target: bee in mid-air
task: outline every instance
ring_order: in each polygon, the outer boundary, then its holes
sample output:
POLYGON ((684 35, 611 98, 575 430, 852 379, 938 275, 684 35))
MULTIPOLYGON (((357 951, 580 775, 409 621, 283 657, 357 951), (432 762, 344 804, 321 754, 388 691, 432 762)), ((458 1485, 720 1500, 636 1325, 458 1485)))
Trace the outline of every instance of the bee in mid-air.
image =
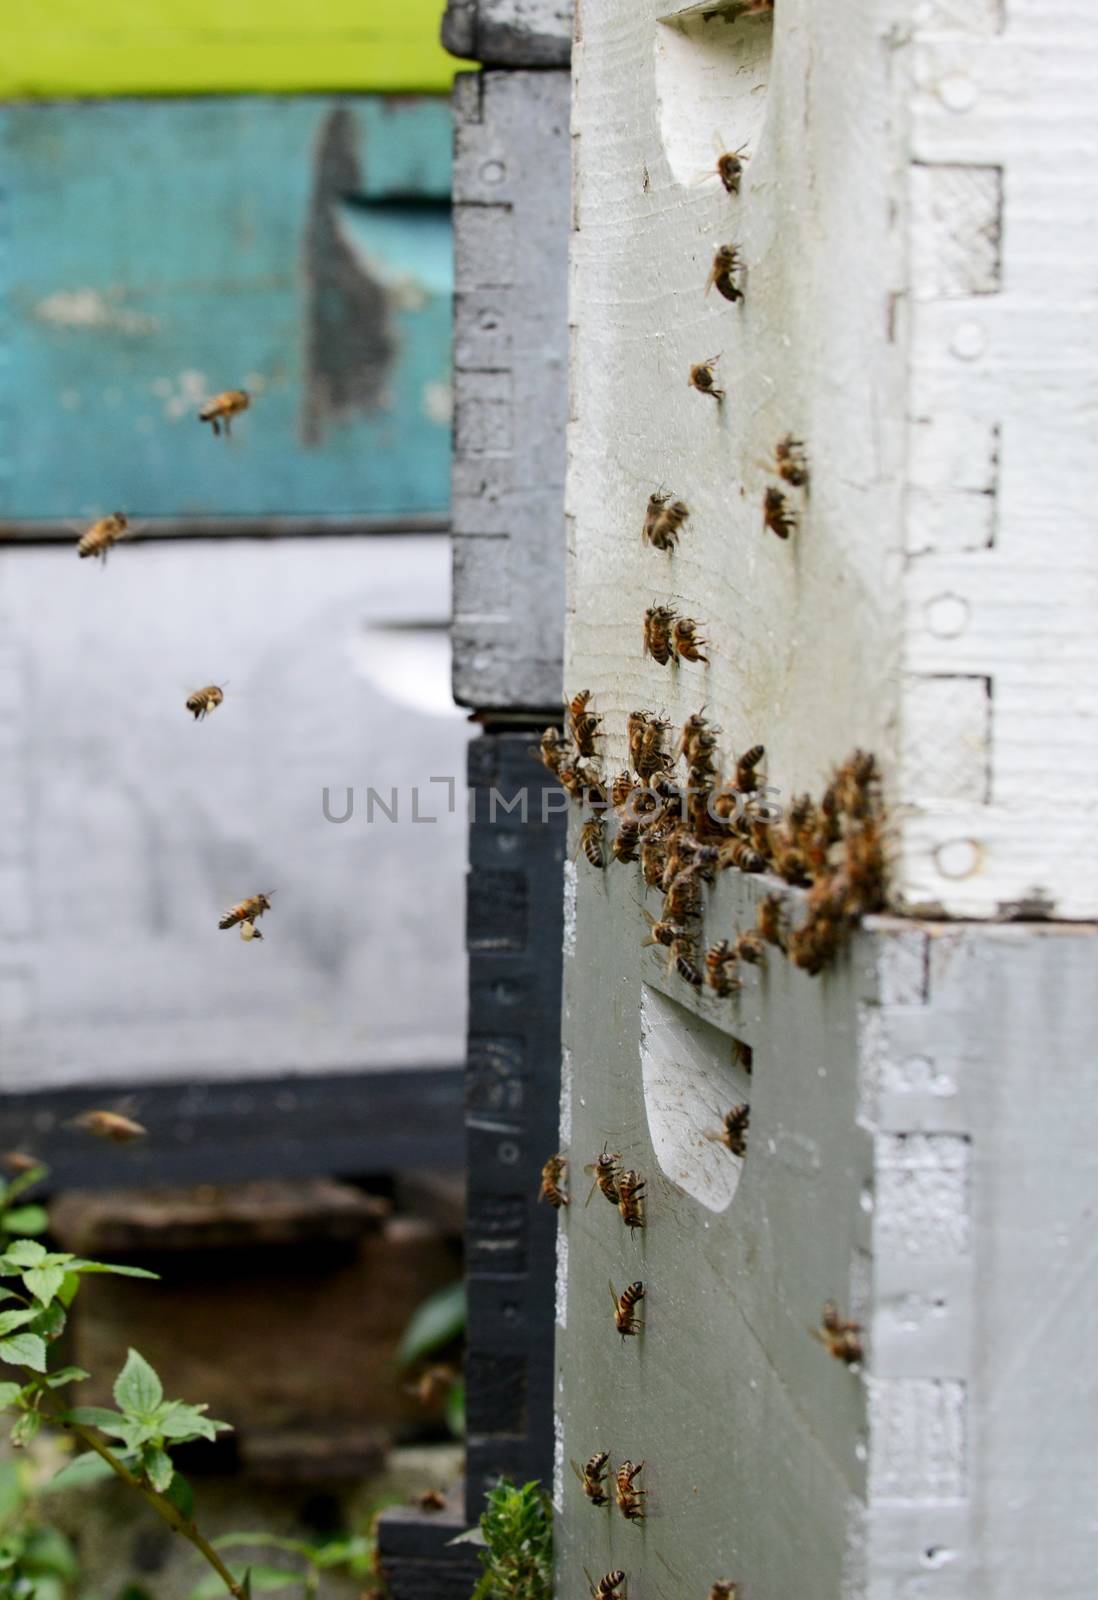
POLYGON ((148 1131, 143 1125, 119 1113, 106 1110, 88 1110, 73 1118, 73 1124, 96 1137, 116 1143, 127 1143, 144 1136, 148 1131))
POLYGON ((611 1152, 605 1144, 603 1151, 597 1156, 595 1162, 585 1165, 584 1172, 595 1175, 585 1205, 589 1205, 596 1187, 612 1205, 618 1206, 618 1180, 620 1171, 621 1153, 611 1152))
POLYGON ((102 559, 105 563, 109 549, 129 532, 129 523, 127 518, 122 512, 116 512, 98 519, 86 530, 77 543, 77 552, 80 558, 94 557, 102 559))
POLYGON ((211 713, 223 703, 224 696, 222 687, 215 685, 207 685, 191 694, 186 701, 186 709, 193 714, 195 720, 201 720, 211 713))
POLYGON ((550 772, 559 777, 562 765, 569 752, 569 745, 559 730, 549 725, 542 734, 537 751, 540 761, 550 772))
POLYGON ((589 1572, 584 1568, 592 1600, 626 1600, 626 1574, 620 1568, 609 1572, 596 1583, 589 1572))
POLYGON ((737 955, 735 947, 729 940, 723 939, 711 945, 705 955, 706 982, 720 998, 730 997, 742 988, 742 983, 737 974, 737 955))
POLYGON ((567 1166, 567 1159, 558 1153, 548 1159, 542 1169, 538 1200, 546 1199, 555 1210, 570 1205, 569 1197, 559 1186, 567 1166))
POLYGON ((803 441, 797 439, 790 435, 786 435, 776 444, 774 454, 777 473, 781 478, 794 487, 802 488, 807 486, 809 479, 808 464, 803 441))
POLYGON ((569 716, 572 736, 580 756, 585 757, 592 757, 596 754, 594 741, 602 718, 587 709, 593 691, 583 690, 574 696, 569 705, 569 716))
POLYGON ((271 908, 269 894, 257 894, 236 904, 219 919, 218 927, 225 931, 239 923, 254 923, 258 917, 271 908))
POLYGON ((764 527, 786 541, 798 525, 797 514, 787 509, 786 497, 782 490, 772 486, 765 490, 764 505, 764 527))
POLYGON ((702 653, 701 647, 707 644, 707 640, 699 636, 697 631, 698 625, 693 619, 680 617, 674 620, 672 631, 672 643, 675 653, 682 659, 693 662, 708 663, 708 657, 702 653))
POLYGON ((642 533, 645 541, 661 551, 673 551, 683 525, 689 516, 689 507, 681 500, 669 501, 669 496, 658 492, 650 495, 642 533))
POLYGON ((735 788, 744 794, 754 792, 758 786, 757 769, 765 754, 765 746, 756 744, 743 753, 737 760, 735 788))
POLYGON ((645 1226, 643 1193, 647 1184, 634 1169, 624 1169, 620 1174, 617 1181, 619 1210, 624 1224, 632 1231, 645 1226))
POLYGON ((688 385, 720 402, 725 398, 725 390, 716 387, 714 368, 721 356, 717 355, 691 366, 688 381, 688 385))
POLYGON ((643 1502, 648 1492, 636 1488, 634 1481, 646 1464, 644 1460, 635 1464, 626 1459, 620 1465, 615 1475, 615 1496, 618 1508, 626 1519, 632 1522, 644 1521, 645 1514, 643 1502))
POLYGON ((449 1393, 460 1374, 454 1366, 444 1363, 436 1363, 425 1369, 414 1382, 403 1385, 404 1392, 415 1396, 421 1405, 428 1407, 436 1406, 449 1393))
POLYGON ((644 1325, 643 1321, 636 1316, 634 1308, 645 1296, 644 1284, 639 1279, 628 1285, 619 1298, 611 1281, 609 1285, 614 1311, 614 1319, 616 1328, 623 1340, 627 1337, 638 1335, 640 1330, 644 1325))
POLYGON ((863 1356, 863 1349, 860 1337, 861 1325, 854 1321, 844 1319, 835 1303, 830 1301, 824 1305, 819 1328, 809 1328, 810 1333, 828 1349, 829 1355, 850 1365, 860 1362, 863 1356))
POLYGON ((609 1462, 609 1451, 600 1451, 593 1454, 582 1467, 572 1458, 571 1465, 575 1474, 583 1486, 584 1492, 593 1505, 598 1506, 608 1505, 609 1501, 606 1491, 607 1473, 609 1462))
POLYGON ((706 294, 714 286, 722 296, 733 303, 745 299, 744 294, 737 281, 743 271, 743 264, 738 249, 733 245, 726 245, 717 246, 706 285, 706 294))
POLYGON ((246 390, 234 389, 222 392, 205 402, 199 413, 199 421, 211 423, 215 435, 219 434, 223 426, 226 437, 231 434, 231 417, 248 409, 251 398, 246 390))
POLYGON ((644 651, 652 656, 658 664, 666 665, 670 662, 673 652, 672 629, 676 621, 676 614, 673 609, 663 605, 650 607, 644 614, 644 651))
POLYGON ((421 1510, 429 1512, 440 1511, 446 1508, 446 1498, 443 1492, 434 1488, 429 1488, 416 1497, 415 1503, 421 1510))
POLYGON ((722 1131, 709 1133, 705 1136, 713 1141, 722 1143, 734 1155, 741 1158, 746 1156, 746 1137, 750 1119, 750 1108, 745 1102, 735 1106, 724 1114, 722 1131))

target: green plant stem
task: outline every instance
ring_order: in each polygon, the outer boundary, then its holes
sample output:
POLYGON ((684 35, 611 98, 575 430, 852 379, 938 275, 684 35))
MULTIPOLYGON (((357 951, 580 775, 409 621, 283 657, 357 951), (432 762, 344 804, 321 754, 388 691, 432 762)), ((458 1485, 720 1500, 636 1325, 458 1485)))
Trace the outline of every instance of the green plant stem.
POLYGON ((235 1600, 244 1600, 244 1589, 235 1580, 218 1553, 201 1533, 193 1521, 185 1517, 177 1507, 130 1470, 113 1451, 84 1426, 65 1420, 54 1403, 52 1395, 37 1373, 24 1366, 23 1371, 28 1380, 34 1384, 47 1413, 58 1426, 73 1434, 100 1456, 120 1479, 140 1494, 169 1526, 188 1541, 217 1573, 235 1600))

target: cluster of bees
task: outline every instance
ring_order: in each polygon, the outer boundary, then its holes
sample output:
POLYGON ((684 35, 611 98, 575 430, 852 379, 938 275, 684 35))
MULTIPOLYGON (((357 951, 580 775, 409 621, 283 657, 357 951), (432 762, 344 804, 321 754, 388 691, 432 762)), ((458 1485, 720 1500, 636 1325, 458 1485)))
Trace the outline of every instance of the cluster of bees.
MULTIPOLYGON (((79 557, 98 559, 105 564, 110 549, 122 539, 135 531, 125 513, 115 512, 98 519, 79 538, 76 549, 79 557)), ((199 420, 210 425, 214 434, 231 435, 231 418, 249 408, 251 396, 241 388, 222 392, 205 402, 198 413, 199 420)), ((253 895, 233 906, 218 922, 222 930, 239 925, 241 939, 248 943, 264 937, 256 925, 257 919, 270 909, 270 893, 253 895)), ((185 699, 185 708, 196 721, 203 720, 224 703, 224 685, 208 684, 194 691, 185 699)))

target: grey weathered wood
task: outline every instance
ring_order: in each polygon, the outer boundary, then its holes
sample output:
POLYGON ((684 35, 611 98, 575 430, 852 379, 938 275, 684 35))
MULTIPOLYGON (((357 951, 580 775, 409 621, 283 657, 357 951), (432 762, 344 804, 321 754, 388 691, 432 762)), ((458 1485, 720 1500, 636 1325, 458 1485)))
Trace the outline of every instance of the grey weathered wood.
POLYGON ((456 55, 488 65, 517 68, 567 66, 570 54, 572 30, 572 0, 450 0, 443 18, 441 32, 443 46, 456 55))
POLYGON ((545 71, 463 74, 455 85, 454 235, 455 255, 453 532, 454 592, 454 693, 459 702, 483 708, 547 706, 560 703, 564 591, 564 438, 567 408, 567 251, 569 204, 569 74, 545 71))

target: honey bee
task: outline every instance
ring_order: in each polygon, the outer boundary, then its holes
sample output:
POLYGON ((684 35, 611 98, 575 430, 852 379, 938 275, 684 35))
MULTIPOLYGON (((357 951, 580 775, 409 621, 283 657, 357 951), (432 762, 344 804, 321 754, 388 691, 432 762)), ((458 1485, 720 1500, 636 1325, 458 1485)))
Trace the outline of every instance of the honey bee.
POLYGON ((223 703, 224 696, 222 688, 216 685, 209 685, 192 693, 186 700, 186 709, 192 713, 195 720, 201 720, 223 703))
POLYGON ((693 619, 679 617, 674 621, 672 631, 672 641, 673 649, 680 658, 693 662, 708 663, 708 657, 703 654, 700 647, 709 642, 697 635, 697 625, 693 619))
POLYGON ((619 824, 612 843, 612 854, 617 861, 623 864, 633 863, 636 859, 641 836, 641 825, 622 818, 619 824))
POLYGON ((858 749, 839 768, 834 781, 837 802, 840 811, 851 819, 861 819, 869 814, 879 782, 879 775, 874 755, 858 749))
POLYGON ((743 794, 753 792, 757 788, 758 780, 756 771, 765 754, 765 747, 758 743, 742 754, 737 761, 735 787, 743 794))
POLYGON ((645 1228, 643 1192, 647 1184, 634 1169, 625 1169, 618 1176, 618 1204, 623 1223, 629 1227, 632 1232, 639 1228, 645 1228))
POLYGON ((744 154, 747 148, 746 144, 733 151, 720 151, 717 156, 716 165, 716 173, 727 193, 733 195, 739 195, 743 171, 743 162, 749 158, 744 154))
POLYGON ((444 1510, 446 1506, 446 1497, 440 1490, 431 1488, 416 1496, 415 1503, 421 1510, 430 1512, 444 1510))
POLYGON ((257 894, 236 904, 220 918, 218 925, 220 929, 226 930, 239 923, 250 922, 254 924, 255 920, 271 907, 269 894, 257 894))
POLYGON ((569 1196, 560 1188, 560 1183, 567 1166, 567 1159, 558 1153, 550 1157, 543 1166, 538 1200, 546 1199, 555 1210, 570 1205, 569 1196))
POLYGON ((687 386, 692 386, 699 392, 710 396, 719 403, 725 398, 725 390, 716 387, 714 368, 721 356, 717 355, 704 361, 691 366, 687 386))
POLYGON ((807 486, 809 479, 807 459, 803 442, 787 434, 775 447, 774 453, 777 473, 784 480, 791 485, 798 488, 807 486))
POLYGON ((609 1451, 600 1451, 593 1454, 582 1468, 573 1458, 571 1462, 572 1469, 583 1486, 584 1492, 594 1506, 603 1506, 609 1504, 609 1498, 606 1492, 607 1472, 609 1464, 609 1451))
POLYGON ((684 757, 690 767, 694 767, 703 761, 707 763, 711 761, 712 753, 716 747, 717 736, 721 730, 710 725, 700 711, 690 716, 684 724, 680 741, 676 754, 684 757))
POLYGON ((753 1048, 740 1039, 732 1038, 732 1058, 733 1064, 741 1066, 748 1075, 752 1074, 753 1062, 753 1048))
POLYGON ((88 1110, 74 1117, 73 1124, 96 1137, 120 1144, 130 1142, 146 1135, 147 1129, 139 1123, 119 1113, 105 1110, 88 1110))
POLYGON ((687 923, 701 915, 701 892, 696 871, 688 866, 677 872, 666 891, 663 908, 663 918, 679 923, 687 923))
POLYGON ((743 291, 737 286, 736 278, 743 273, 743 265, 738 249, 732 245, 720 245, 716 249, 709 275, 706 282, 705 293, 715 286, 722 296, 733 303, 744 299, 743 291))
POLYGON ((786 509, 786 497, 782 490, 771 486, 765 490, 764 505, 764 527, 785 541, 799 524, 796 514, 786 509))
POLYGON ((797 848, 786 840, 780 838, 774 851, 774 866, 777 873, 783 880, 793 886, 806 887, 810 885, 812 880, 808 862, 803 853, 797 848))
POLYGON ((562 763, 556 775, 570 797, 582 804, 605 804, 606 796, 604 787, 596 769, 592 768, 588 762, 580 760, 574 764, 562 763))
POLYGON ((199 413, 199 421, 211 423, 215 435, 220 434, 222 426, 227 437, 231 432, 231 416, 244 411, 250 406, 250 397, 247 391, 237 389, 222 392, 205 402, 199 413))
POLYGON ((404 1392, 415 1396, 423 1407, 430 1407, 438 1404, 449 1392, 459 1375, 453 1366, 443 1363, 438 1363, 427 1368, 414 1383, 404 1385, 404 1392))
POLYGON ((752 965, 762 964, 765 958, 765 949, 763 941, 758 933, 754 931, 745 931, 740 934, 736 943, 736 953, 738 958, 752 965))
POLYGON ((705 963, 707 983, 721 999, 729 997, 743 987, 737 973, 737 951, 728 939, 714 943, 706 952, 705 963))
POLYGON ((584 1568, 592 1600, 625 1600, 626 1574, 619 1569, 609 1572, 596 1583, 589 1572, 584 1568))
POLYGON ((696 964, 694 942, 687 938, 679 938, 671 945, 671 954, 675 969, 679 976, 693 987, 701 989, 703 982, 702 973, 696 964))
POLYGON ((645 1513, 643 1503, 647 1492, 636 1488, 634 1481, 646 1464, 643 1460, 636 1464, 626 1459, 620 1465, 615 1476, 615 1496, 618 1508, 626 1519, 632 1522, 644 1521, 645 1513))
POLYGON ((860 1337, 861 1327, 859 1323, 843 1319, 836 1304, 829 1301, 824 1305, 819 1328, 809 1328, 810 1333, 827 1348, 830 1355, 850 1365, 861 1361, 864 1353, 860 1337))
POLYGON ((716 1142, 722 1143, 733 1155, 742 1158, 746 1156, 746 1136, 750 1119, 750 1107, 744 1103, 731 1108, 724 1116, 724 1126, 722 1131, 709 1133, 707 1137, 716 1142))
POLYGON ((651 655, 658 664, 666 665, 670 662, 673 652, 672 635, 671 631, 676 622, 676 614, 671 608, 664 606, 655 606, 646 610, 644 617, 644 652, 651 655))
POLYGON ((745 839, 734 839, 720 849, 722 865, 732 865, 744 873, 759 873, 765 870, 765 860, 745 839))
POLYGON ((580 831, 580 846, 587 860, 591 866, 600 870, 605 869, 605 835, 604 824, 601 816, 595 815, 584 822, 580 831))
POLYGON ((780 949, 784 949, 785 939, 783 928, 783 910, 780 895, 767 895, 758 905, 756 913, 756 929, 764 940, 780 949))
POLYGON ((92 524, 77 542, 77 552, 80 558, 94 557, 101 558, 105 564, 109 550, 117 541, 125 536, 129 528, 128 518, 122 512, 115 512, 99 519, 92 524))
POLYGON ((628 802, 634 791, 634 780, 628 770, 623 770, 614 779, 611 786, 610 795, 611 803, 616 810, 621 810, 628 802))
POLYGON ((250 942, 254 940, 263 940, 263 935, 252 920, 245 920, 240 923, 240 937, 245 942, 250 942))
POLYGON ((682 528, 689 515, 689 508, 681 499, 668 503, 669 496, 657 493, 650 496, 643 531, 644 540, 660 551, 673 551, 682 528))
POLYGON ((628 1285, 619 1298, 611 1281, 609 1285, 614 1311, 614 1319, 616 1328, 623 1340, 627 1337, 636 1336, 644 1324, 635 1314, 634 1308, 645 1295, 644 1283, 638 1280, 628 1285))
POLYGON ((666 862, 666 843, 664 834, 657 829, 647 832, 642 838, 640 848, 642 875, 647 888, 660 887, 666 862))
POLYGON ((598 734, 601 717, 587 710, 592 691, 583 689, 569 702, 569 712, 572 737, 580 757, 593 757, 596 753, 594 746, 594 741, 598 734))
POLYGON ((605 1144, 603 1149, 594 1162, 586 1165, 584 1169, 585 1173, 594 1173, 594 1178, 584 1206, 589 1205, 597 1187, 611 1205, 618 1206, 618 1181, 620 1173, 621 1152, 610 1152, 605 1144))
POLYGON ((541 737, 538 748, 538 755, 542 764, 554 775, 559 776, 562 765, 569 750, 569 746, 559 730, 551 726, 546 728, 541 737))
POLYGON ((738 1585, 734 1582, 727 1580, 716 1580, 712 1585, 709 1593, 708 1600, 737 1600, 738 1594, 738 1585))

